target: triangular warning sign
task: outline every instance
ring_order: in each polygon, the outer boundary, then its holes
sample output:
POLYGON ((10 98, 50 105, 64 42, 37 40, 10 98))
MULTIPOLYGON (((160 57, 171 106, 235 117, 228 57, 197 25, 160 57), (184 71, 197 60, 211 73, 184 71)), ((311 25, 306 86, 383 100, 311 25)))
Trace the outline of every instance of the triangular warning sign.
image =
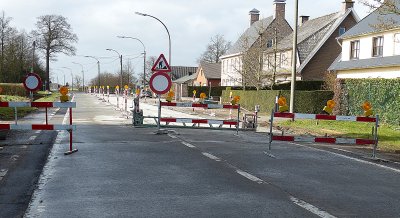
POLYGON ((164 72, 171 72, 171 69, 163 54, 161 54, 155 63, 151 70, 153 71, 164 72))

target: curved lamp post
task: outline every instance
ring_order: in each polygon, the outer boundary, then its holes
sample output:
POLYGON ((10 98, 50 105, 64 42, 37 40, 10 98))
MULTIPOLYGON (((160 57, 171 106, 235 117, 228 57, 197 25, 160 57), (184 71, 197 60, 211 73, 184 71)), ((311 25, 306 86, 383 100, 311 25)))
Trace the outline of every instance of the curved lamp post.
POLYGON ((144 44, 140 39, 128 36, 116 36, 119 38, 126 38, 133 39, 138 41, 142 44, 143 48, 143 53, 144 57, 143 62, 143 88, 144 88, 146 84, 146 79, 145 81, 146 75, 146 49, 144 44))
POLYGON ((138 12, 135 12, 135 14, 142 16, 147 16, 157 20, 158 21, 164 26, 167 32, 169 40, 169 64, 171 67, 171 39, 169 31, 165 24, 159 19, 158 18, 151 15, 138 12))
POLYGON ((98 87, 100 87, 100 63, 98 59, 96 57, 92 56, 85 56, 83 57, 91 58, 95 59, 97 61, 98 69, 98 87))
MULTIPOLYGON (((83 78, 83 92, 85 92, 85 85, 84 76, 84 72, 83 65, 79 63, 75 62, 71 62, 74 64, 80 65, 81 66, 81 70, 83 78)), ((78 88, 79 90, 79 87, 78 88)))
MULTIPOLYGON (((120 86, 121 90, 123 86, 123 72, 122 59, 122 55, 119 55, 121 54, 117 51, 113 49, 105 49, 108 51, 113 51, 118 54, 118 56, 120 59, 120 86)), ((129 84, 129 81, 128 82, 129 84)))

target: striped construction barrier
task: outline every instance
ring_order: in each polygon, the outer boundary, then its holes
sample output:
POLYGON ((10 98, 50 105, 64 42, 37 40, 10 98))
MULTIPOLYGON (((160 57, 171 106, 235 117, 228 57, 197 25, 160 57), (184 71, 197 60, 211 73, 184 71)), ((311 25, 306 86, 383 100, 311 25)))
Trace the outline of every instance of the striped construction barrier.
POLYGON ((278 141, 301 142, 323 143, 334 144, 344 144, 367 145, 374 145, 372 157, 376 157, 376 151, 378 143, 378 134, 379 120, 379 116, 373 117, 349 116, 328 115, 322 114, 312 114, 294 113, 290 113, 274 112, 274 109, 271 114, 270 132, 269 149, 271 148, 272 141, 278 141), (294 120, 308 119, 309 120, 322 120, 337 121, 360 122, 366 122, 375 123, 373 134, 373 139, 342 138, 324 137, 309 137, 295 136, 273 135, 272 131, 273 127, 274 118, 286 118, 294 120))
POLYGON ((240 105, 234 105, 212 104, 197 103, 185 102, 178 102, 174 103, 168 102, 161 102, 160 100, 158 109, 159 113, 158 121, 159 119, 158 127, 160 126, 160 122, 165 122, 167 126, 170 123, 183 123, 184 126, 189 123, 193 124, 192 127, 202 124, 208 124, 211 128, 215 125, 219 125, 218 128, 220 128, 224 125, 235 126, 238 135, 240 119, 239 117, 240 111, 240 105), (168 107, 189 107, 193 108, 216 109, 228 109, 232 110, 233 109, 237 110, 237 119, 233 120, 224 120, 208 119, 186 118, 175 118, 171 117, 165 118, 161 117, 161 109, 163 106, 168 107))
POLYGON ((70 142, 69 151, 65 152, 66 155, 71 154, 78 151, 77 149, 72 149, 72 131, 76 130, 76 126, 72 124, 72 108, 76 108, 76 102, 0 102, 0 107, 10 107, 15 108, 15 124, 0 124, 0 129, 7 130, 68 130, 70 137, 70 142), (45 108, 46 110, 45 124, 18 124, 17 107, 32 107, 45 108), (69 114, 69 125, 59 124, 48 124, 48 115, 47 110, 52 107, 63 108, 68 108, 69 114))

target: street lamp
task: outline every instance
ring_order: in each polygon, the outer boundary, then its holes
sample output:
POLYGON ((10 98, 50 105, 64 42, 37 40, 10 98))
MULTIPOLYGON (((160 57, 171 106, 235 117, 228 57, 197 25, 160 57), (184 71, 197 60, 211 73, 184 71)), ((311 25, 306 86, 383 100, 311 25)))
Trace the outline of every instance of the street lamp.
POLYGON ((69 70, 70 70, 71 76, 71 91, 73 91, 73 76, 72 69, 68 67, 61 67, 69 70))
POLYGON ((142 16, 147 16, 155 19, 161 23, 165 28, 168 34, 169 40, 169 64, 171 67, 171 39, 169 31, 165 24, 159 19, 158 18, 151 15, 138 12, 135 12, 135 14, 142 16))
MULTIPOLYGON (((121 54, 117 51, 113 49, 105 49, 109 51, 113 51, 117 53, 119 58, 120 58, 120 87, 122 90, 123 84, 123 72, 122 59, 122 55, 119 55, 121 54)), ((129 82, 128 80, 128 84, 129 86, 129 82)))
POLYGON ((97 61, 98 69, 98 87, 100 87, 100 63, 98 59, 96 57, 92 56, 85 56, 83 57, 91 58, 95 59, 97 61))
POLYGON ((138 41, 142 44, 143 48, 144 59, 143 60, 143 88, 145 88, 146 82, 146 78, 145 80, 146 76, 146 49, 144 44, 140 39, 132 37, 126 36, 116 36, 119 38, 126 38, 133 39, 138 41))
MULTIPOLYGON (((83 92, 85 92, 85 82, 84 78, 85 78, 83 66, 82 64, 75 62, 71 62, 74 64, 80 65, 81 66, 81 70, 83 78, 83 92)), ((79 90, 79 87, 78 88, 79 90)))
POLYGON ((298 0, 295 0, 295 20, 293 36, 293 42, 292 61, 292 66, 291 83, 290 102, 290 113, 294 113, 295 92, 296 75, 297 69, 296 70, 297 60, 297 42, 298 22, 298 0))

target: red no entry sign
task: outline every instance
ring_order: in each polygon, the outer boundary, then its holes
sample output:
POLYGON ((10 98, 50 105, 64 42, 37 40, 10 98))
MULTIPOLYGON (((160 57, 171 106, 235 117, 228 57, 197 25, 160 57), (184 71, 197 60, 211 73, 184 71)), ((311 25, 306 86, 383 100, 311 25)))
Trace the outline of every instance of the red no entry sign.
POLYGON ((29 73, 25 78, 23 84, 26 90, 34 92, 33 91, 39 90, 42 84, 42 83, 41 79, 39 75, 35 73, 29 73))
POLYGON ((157 72, 153 74, 150 79, 150 89, 155 93, 160 95, 163 94, 167 93, 170 90, 172 83, 170 76, 167 73, 163 72, 157 72))

